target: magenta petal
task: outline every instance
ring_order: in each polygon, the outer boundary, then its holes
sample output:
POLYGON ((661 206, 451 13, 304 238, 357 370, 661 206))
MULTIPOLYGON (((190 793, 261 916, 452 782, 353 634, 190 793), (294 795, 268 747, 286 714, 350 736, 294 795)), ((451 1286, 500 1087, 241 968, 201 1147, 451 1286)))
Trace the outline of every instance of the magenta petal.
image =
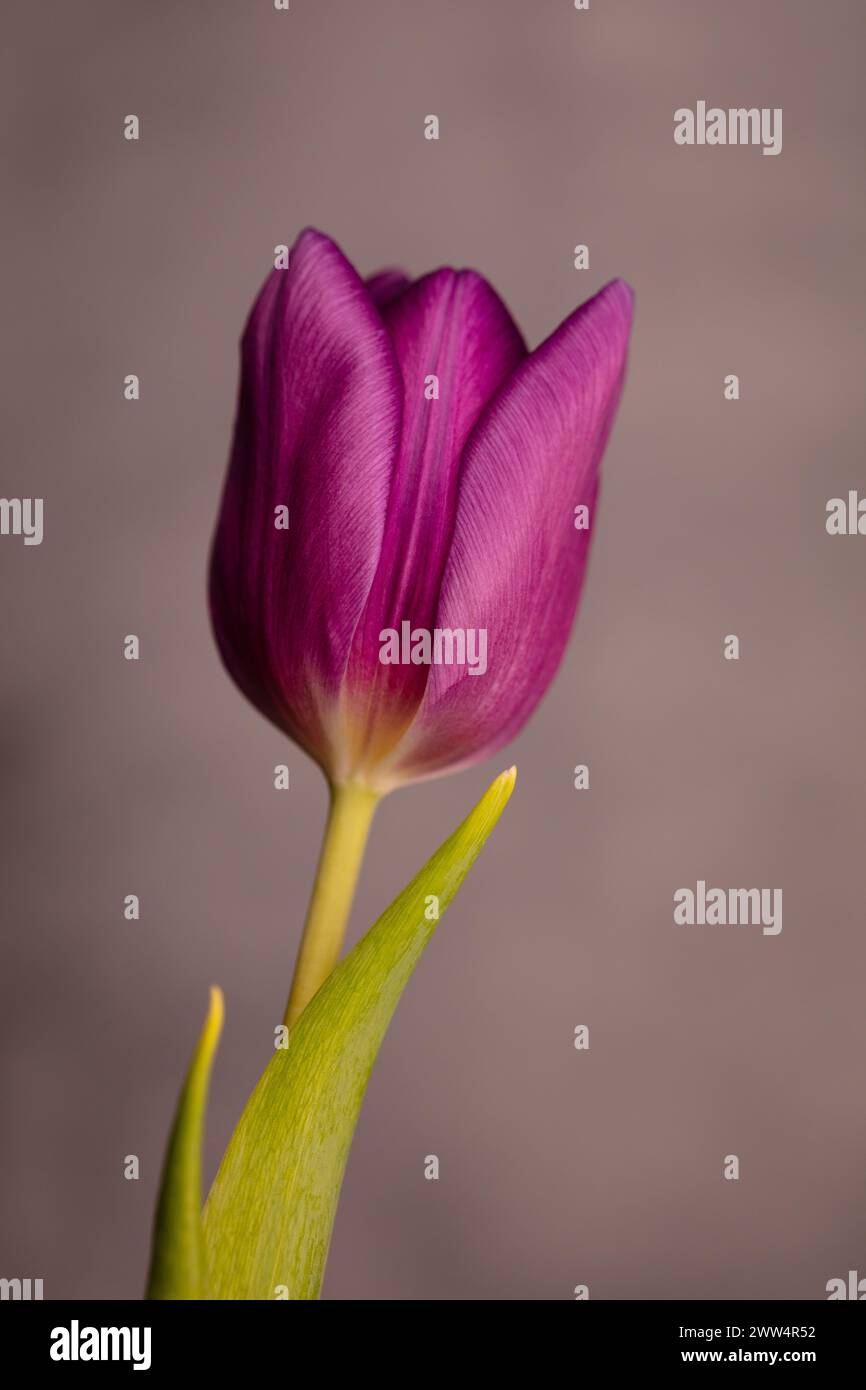
POLYGON ((398 464, 393 478, 382 551, 373 586, 356 637, 348 674, 348 689, 366 702, 369 738, 378 708, 388 707, 392 727, 406 722, 421 698, 429 670, 423 666, 383 666, 379 660, 382 629, 399 629, 403 619, 423 628, 432 626, 453 529, 461 452, 483 408, 526 354, 522 339, 507 310, 487 282, 473 272, 443 269, 414 282, 381 311, 395 348, 403 379, 403 420, 398 464))
POLYGON ((362 281, 337 247, 323 235, 307 229, 292 250, 289 269, 272 271, 253 309, 243 338, 241 388, 233 448, 212 557, 211 610, 218 645, 229 670, 251 701, 328 766, 334 710, 355 630, 367 599, 381 552, 390 487, 400 436, 402 388, 391 339, 362 281), (289 507, 289 530, 277 529, 275 508, 289 507))
POLYGON ((433 666, 419 710, 393 761, 394 777, 423 776, 486 757, 516 734, 541 698, 559 665, 577 605, 587 559, 590 531, 575 529, 575 508, 583 503, 593 518, 600 461, 616 410, 622 384, 632 312, 633 292, 617 280, 580 308, 520 366, 485 412, 467 444, 462 468, 453 539, 441 587, 436 627, 487 629, 487 671, 471 676, 465 666, 433 666))
POLYGON ((380 311, 408 286, 410 282, 409 277, 402 271, 398 269, 385 269, 369 277, 366 282, 367 289, 375 305, 380 311))

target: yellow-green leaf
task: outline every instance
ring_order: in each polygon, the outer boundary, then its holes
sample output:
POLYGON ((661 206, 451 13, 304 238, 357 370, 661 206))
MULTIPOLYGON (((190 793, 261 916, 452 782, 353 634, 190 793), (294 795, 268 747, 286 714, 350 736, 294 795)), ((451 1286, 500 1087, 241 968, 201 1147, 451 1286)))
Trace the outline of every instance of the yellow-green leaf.
POLYGON ((467 818, 327 979, 291 1030, 288 1049, 276 1051, 252 1095, 231 1140, 205 1208, 204 1227, 211 1297, 219 1299, 313 1299, 318 1298, 346 1160, 369 1075, 394 1009, 420 955, 435 930, 438 916, 447 908, 503 810, 514 785, 515 769, 500 775, 467 818))
POLYGON ((155 1222, 151 1264, 146 1297, 158 1300, 194 1300, 208 1298, 208 1294, 201 1212, 201 1150, 210 1073, 223 1023, 223 997, 219 988, 213 987, 210 993, 209 1011, 191 1062, 180 1098, 166 1156, 155 1222))

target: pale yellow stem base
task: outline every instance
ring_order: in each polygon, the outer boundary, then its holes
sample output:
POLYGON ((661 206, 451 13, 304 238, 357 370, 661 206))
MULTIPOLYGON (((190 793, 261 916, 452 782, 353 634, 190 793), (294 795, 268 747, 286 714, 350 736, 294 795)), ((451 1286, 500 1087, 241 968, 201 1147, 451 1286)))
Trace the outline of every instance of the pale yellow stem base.
POLYGON ((290 1028, 307 1004, 330 974, 338 961, 372 818, 381 794, 359 784, 349 783, 332 787, 329 814, 284 1020, 290 1028))

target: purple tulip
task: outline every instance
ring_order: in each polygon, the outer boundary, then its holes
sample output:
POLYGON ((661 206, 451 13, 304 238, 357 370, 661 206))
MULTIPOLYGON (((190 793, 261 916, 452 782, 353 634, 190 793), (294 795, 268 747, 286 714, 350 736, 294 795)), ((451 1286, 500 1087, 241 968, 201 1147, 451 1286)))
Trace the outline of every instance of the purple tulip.
POLYGON ((240 396, 233 448, 212 557, 211 610, 219 649, 230 673, 254 705, 318 760, 332 785, 357 784, 379 791, 476 762, 516 735, 550 684, 562 656, 583 583, 602 455, 621 393, 633 298, 623 281, 614 281, 576 311, 532 354, 493 288, 474 271, 441 269, 412 282, 397 272, 383 272, 365 283, 332 241, 307 229, 292 250, 289 269, 272 271, 253 309, 243 339, 240 396), (382 660, 388 632, 400 634, 400 659, 382 660), (586 507, 590 525, 578 530, 579 507, 586 507), (417 659, 405 663, 407 633, 417 659), (414 638, 430 633, 430 654, 414 638))

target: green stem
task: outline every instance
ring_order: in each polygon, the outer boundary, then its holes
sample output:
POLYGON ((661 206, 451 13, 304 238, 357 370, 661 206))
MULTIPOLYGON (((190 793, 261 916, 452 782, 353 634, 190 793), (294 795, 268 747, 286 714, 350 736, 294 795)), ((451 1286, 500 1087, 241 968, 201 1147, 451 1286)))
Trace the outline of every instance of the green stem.
POLYGON ((332 971, 339 956, 372 818, 380 794, 358 784, 348 783, 332 787, 328 819, 285 1015, 284 1022, 290 1027, 332 971))

